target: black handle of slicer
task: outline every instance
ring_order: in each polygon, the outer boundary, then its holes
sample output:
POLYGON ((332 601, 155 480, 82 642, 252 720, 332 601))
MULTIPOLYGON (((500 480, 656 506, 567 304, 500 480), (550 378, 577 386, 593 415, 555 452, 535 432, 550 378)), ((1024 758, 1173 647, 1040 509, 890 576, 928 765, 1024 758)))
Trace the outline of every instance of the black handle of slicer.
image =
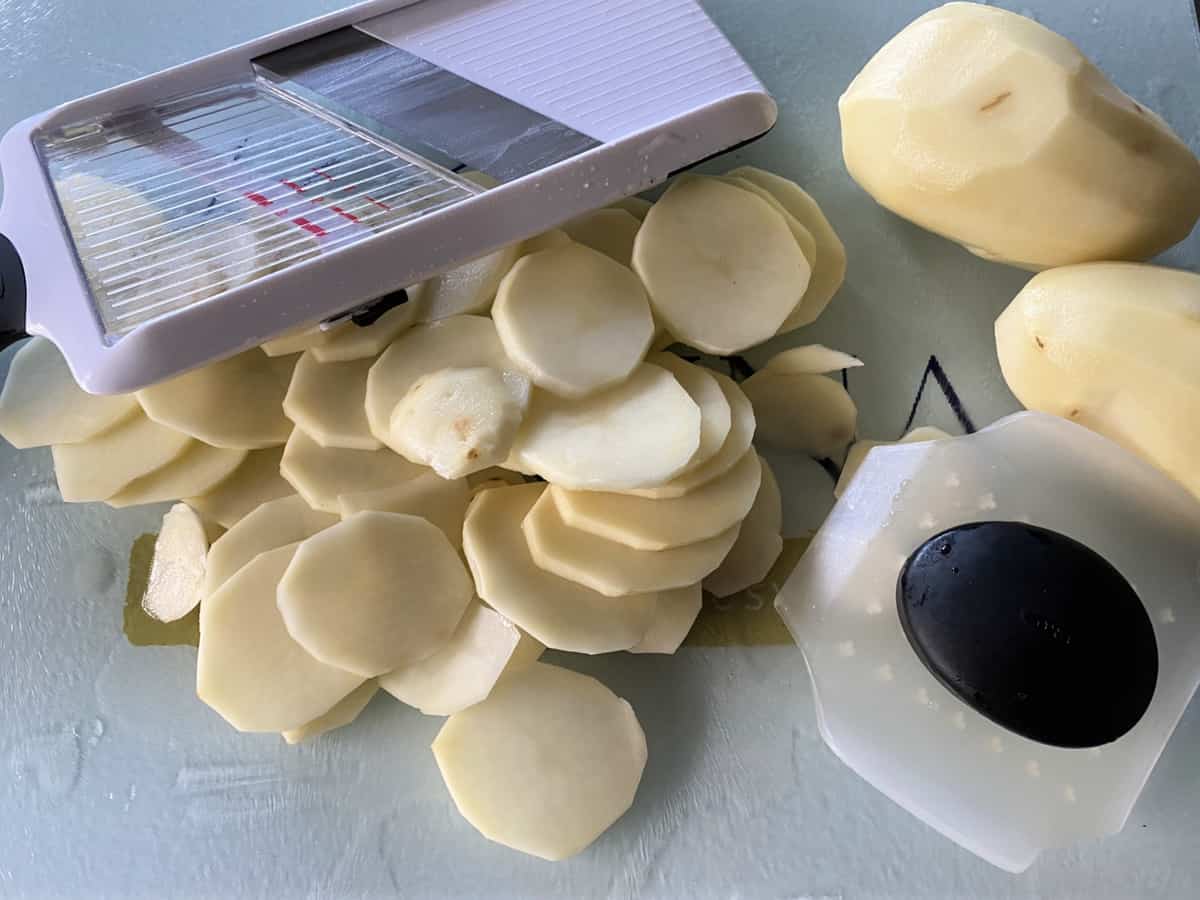
POLYGON ((0 233, 0 350, 26 336, 26 285, 24 268, 19 255, 11 241, 0 233))

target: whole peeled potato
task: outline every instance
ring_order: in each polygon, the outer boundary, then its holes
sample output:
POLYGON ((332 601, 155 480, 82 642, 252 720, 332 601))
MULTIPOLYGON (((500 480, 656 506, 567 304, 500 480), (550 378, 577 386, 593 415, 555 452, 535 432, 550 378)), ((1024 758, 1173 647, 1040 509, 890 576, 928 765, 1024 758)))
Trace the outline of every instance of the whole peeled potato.
POLYGON ((1200 316, 1200 274, 1135 263, 1091 263, 1053 269, 1034 276, 997 320, 995 328, 1000 367, 1011 390, 1026 408, 1063 416, 1105 435, 1153 463, 1200 497, 1200 316))
POLYGON ((958 242, 980 256, 1035 270, 1093 260, 1148 258, 1185 238, 1200 215, 1200 162, 1163 120, 1119 90, 1069 40, 1018 14, 973 3, 949 3, 916 19, 874 55, 839 99, 844 158, 851 176, 882 205, 915 223, 958 242))

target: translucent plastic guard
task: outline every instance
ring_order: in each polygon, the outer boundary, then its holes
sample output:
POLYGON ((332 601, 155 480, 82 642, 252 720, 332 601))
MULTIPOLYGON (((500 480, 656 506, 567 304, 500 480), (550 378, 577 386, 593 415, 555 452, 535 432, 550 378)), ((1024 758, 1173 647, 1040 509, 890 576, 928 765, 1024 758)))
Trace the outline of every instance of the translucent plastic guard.
POLYGON ((394 228, 476 194, 480 189, 419 157, 287 95, 263 79, 175 98, 149 108, 131 110, 57 129, 39 138, 39 151, 53 183, 99 317, 108 336, 116 338, 138 324, 249 283, 261 277, 394 228))

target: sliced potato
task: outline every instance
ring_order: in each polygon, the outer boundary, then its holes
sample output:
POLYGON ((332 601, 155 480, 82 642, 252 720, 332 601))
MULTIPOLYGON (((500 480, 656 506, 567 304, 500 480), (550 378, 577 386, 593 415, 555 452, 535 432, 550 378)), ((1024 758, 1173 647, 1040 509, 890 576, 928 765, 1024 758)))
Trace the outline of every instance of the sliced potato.
POLYGON ((133 394, 103 396, 86 393, 77 384, 58 348, 46 338, 34 337, 17 350, 0 394, 0 435, 18 449, 59 444, 70 444, 90 440, 140 410, 133 394))
POLYGON ((655 500, 625 494, 585 491, 571 491, 555 485, 550 488, 554 503, 564 522, 570 527, 640 550, 652 551, 665 550, 713 538, 739 523, 748 513, 758 492, 762 469, 753 449, 746 451, 742 460, 726 473, 678 498, 655 500))
POLYGON ((489 310, 501 280, 516 261, 521 245, 516 243, 430 279, 423 284, 419 316, 419 322, 432 322, 464 314, 482 314, 489 310))
POLYGON ((639 643, 630 648, 631 653, 648 653, 671 654, 676 652, 689 633, 702 608, 703 594, 701 583, 660 593, 654 620, 647 632, 639 643))
POLYGON ((297 427, 287 442, 281 460, 281 474, 313 508, 332 513, 339 512, 338 499, 341 495, 375 490, 395 485, 429 471, 386 449, 372 451, 323 448, 297 427))
POLYGON ((741 387, 754 407, 758 439, 778 448, 800 452, 819 459, 839 455, 853 438, 857 423, 857 408, 841 383, 825 376, 780 374, 764 369, 744 381, 741 387))
POLYGON ((179 457, 156 470, 138 478, 107 499, 108 505, 116 508, 175 500, 208 490, 230 476, 246 458, 248 451, 216 448, 198 441, 193 441, 179 457))
POLYGON ((808 288, 811 268, 783 217, 770 204, 750 192, 711 178, 691 177, 677 181, 648 213, 635 241, 632 265, 644 282, 656 315, 679 340, 712 354, 731 354, 764 341, 774 335, 808 288))
POLYGON ((416 516, 367 510, 358 513, 303 541, 278 586, 278 607, 290 635, 317 659, 368 679, 432 655, 450 639, 473 593, 471 578, 445 535, 431 523, 416 516))
POLYGON ((66 502, 82 502, 106 500, 134 481, 169 464, 180 457, 194 442, 185 434, 152 421, 144 415, 137 413, 86 442, 52 446, 52 451, 56 475, 61 495, 66 502))
POLYGON ((560 515, 551 492, 546 491, 521 523, 530 554, 537 566, 610 597, 618 597, 636 593, 669 590, 698 582, 720 565, 737 538, 741 523, 736 524, 714 538, 662 551, 638 550, 567 526, 560 515))
POLYGON ((661 352, 650 355, 647 361, 670 372, 701 410, 701 428, 699 448, 682 471, 687 472, 697 468, 707 462, 719 452, 729 434, 732 416, 729 403, 722 388, 711 371, 691 363, 674 354, 661 352))
POLYGON ((428 715, 449 716, 485 699, 507 667, 520 641, 520 631, 509 621, 477 600, 472 600, 449 641, 429 657, 401 667, 379 678, 379 685, 394 697, 428 715))
POLYGON ((332 707, 360 685, 364 678, 316 660, 290 637, 276 604, 276 588, 299 547, 291 544, 258 555, 201 603, 199 649, 197 663, 197 696, 238 730, 254 732, 280 732, 299 728, 330 711, 332 707))
POLYGON ((528 468, 552 482, 575 489, 617 491, 658 485, 672 478, 686 466, 699 447, 701 418, 700 409, 670 373, 658 366, 642 363, 625 382, 604 392, 574 401, 537 391, 512 449, 517 465, 528 468))
POLYGON ((762 464, 762 482, 753 507, 741 527, 740 535, 718 568, 703 579, 703 588, 718 597, 726 597, 760 582, 768 573, 782 550, 782 501, 778 485, 769 466, 764 460, 762 464))
POLYGON ((498 466, 494 466, 468 476, 469 493, 472 497, 480 491, 504 486, 519 485, 526 483, 525 477, 521 473, 498 466))
POLYGON ((420 377, 447 368, 491 367, 502 371, 515 369, 514 364, 506 357, 494 324, 490 319, 478 316, 456 316, 439 322, 415 327, 398 338, 379 358, 369 371, 365 404, 369 425, 374 436, 388 445, 390 438, 390 422, 393 411, 420 377))
POLYGON ((298 728, 283 731, 281 735, 287 743, 293 745, 316 737, 328 732, 351 724, 366 707, 379 689, 378 683, 372 679, 365 682, 337 703, 326 713, 298 728))
POLYGON ((610 208, 622 209, 640 221, 643 221, 653 204, 649 201, 637 196, 631 196, 610 204, 610 208))
POLYGON ((574 241, 597 251, 626 267, 631 265, 634 240, 641 225, 641 218, 635 216, 626 210, 615 208, 605 208, 590 212, 569 221, 562 226, 562 230, 574 241))
POLYGON ((505 461, 528 405, 531 386, 525 375, 486 367, 442 369, 419 378, 392 412, 388 443, 410 461, 429 466, 443 478, 458 478, 505 461))
POLYGON ((629 490, 630 494, 651 499, 666 499, 680 497, 724 474, 740 460, 750 446, 755 433, 756 425, 753 407, 739 386, 731 379, 721 373, 710 371, 723 393, 730 408, 731 424, 728 436, 718 452, 707 461, 693 469, 687 470, 670 481, 654 487, 629 490))
POLYGON ((631 806, 647 760, 645 736, 630 705, 593 678, 539 662, 502 679, 486 700, 450 717, 433 743, 433 752, 443 778, 460 813, 487 839, 546 860, 564 859, 586 848, 631 806))
POLYGON ((268 357, 276 357, 292 355, 301 353, 328 340, 333 332, 326 330, 322 330, 319 324, 299 327, 263 343, 260 348, 268 357))
POLYGON ((186 502, 208 520, 230 529, 242 518, 264 503, 294 493, 294 488, 281 476, 279 469, 284 447, 274 447, 250 452, 233 473, 210 488, 203 494, 186 498, 186 502))
POLYGON ((529 238, 520 245, 520 256, 524 257, 543 250, 555 248, 571 244, 571 239, 563 230, 555 228, 529 238))
POLYGON ((520 636, 518 643, 511 656, 505 670, 507 672, 512 672, 526 667, 539 659, 547 648, 539 641, 527 633, 518 629, 520 636))
POLYGON ((341 325, 324 340, 311 348, 312 355, 320 363, 348 362, 377 356, 400 335, 416 323, 422 303, 422 285, 407 287, 408 301, 385 312, 370 325, 360 326, 352 322, 341 325))
POLYGON ((767 190, 782 204, 784 208, 812 234, 816 244, 816 256, 809 285, 801 303, 788 317, 780 329, 781 334, 812 322, 822 313, 844 281, 846 270, 846 252, 843 244, 817 202, 795 182, 781 176, 750 166, 743 166, 730 171, 727 175, 748 181, 767 190))
POLYGON ((252 559, 262 553, 290 544, 297 543, 338 522, 338 517, 311 508, 302 497, 292 495, 266 502, 244 517, 211 544, 207 559, 203 594, 208 597, 252 559))
POLYGON ((474 497, 465 520, 463 546, 480 598, 548 648, 590 654, 611 652, 631 647, 641 639, 654 619, 657 595, 648 593, 613 599, 536 567, 521 530, 521 523, 547 486, 543 484, 526 484, 486 491, 474 497))
POLYGON ((339 515, 344 519, 364 510, 372 510, 413 515, 428 520, 442 531, 456 549, 461 548, 463 524, 470 495, 467 479, 446 480, 431 471, 395 485, 374 490, 338 496, 339 515))
POLYGON ((371 357, 346 362, 320 363, 312 353, 304 352, 297 361, 283 404, 283 413, 311 438, 324 447, 366 450, 376 450, 384 445, 372 435, 366 419, 365 404, 367 374, 374 361, 371 357))
POLYGON ((827 374, 865 365, 862 360, 841 351, 834 350, 819 344, 812 344, 792 348, 781 352, 771 357, 764 366, 764 370, 779 374, 805 374, 818 375, 827 374))
POLYGON ((870 450, 877 446, 888 446, 898 443, 909 443, 948 439, 952 436, 942 430, 931 426, 920 426, 913 429, 897 442, 866 440, 857 441, 849 449, 838 480, 833 492, 835 497, 840 497, 863 463, 870 450))
POLYGON ((270 358, 255 349, 205 366, 139 391, 136 396, 151 419, 211 445, 232 449, 256 449, 285 443, 292 427, 281 409, 295 363, 292 357, 270 358))
MULTIPOLYGON (((576 242, 521 258, 501 282, 492 312, 495 325, 507 355, 541 388, 562 396, 579 398, 623 381, 643 359, 655 328, 645 292, 635 273, 597 251, 576 242)), ((614 213, 633 219, 620 211, 607 210, 614 213)))
MULTIPOLYGON (((721 181, 751 192, 769 204, 784 220, 809 264, 815 270, 817 263, 817 247, 815 239, 810 230, 795 217, 768 191, 759 185, 743 178, 727 175, 719 178, 721 181)), ((797 309, 802 302, 802 297, 797 300, 797 309)), ((796 308, 794 308, 788 319, 796 314, 796 308)), ((781 325, 781 332, 786 329, 781 325)))
POLYGON ((146 590, 141 602, 142 609, 153 619, 163 622, 176 621, 191 612, 201 600, 208 548, 208 539, 204 523, 196 513, 184 503, 174 505, 164 516, 155 544, 146 590))
POLYGON ((943 430, 932 426, 921 426, 914 428, 901 439, 900 443, 912 443, 950 439, 952 436, 943 430))

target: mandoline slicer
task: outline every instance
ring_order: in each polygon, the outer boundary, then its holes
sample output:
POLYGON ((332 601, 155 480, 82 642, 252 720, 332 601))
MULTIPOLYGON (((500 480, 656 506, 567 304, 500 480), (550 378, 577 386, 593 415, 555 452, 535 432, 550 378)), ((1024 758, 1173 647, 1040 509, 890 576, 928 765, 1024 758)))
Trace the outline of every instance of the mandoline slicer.
POLYGON ((374 0, 56 108, 16 125, 0 144, 5 193, 0 219, 0 334, 37 333, 57 343, 82 387, 97 394, 129 391, 259 343, 293 327, 330 320, 397 290, 594 208, 658 184, 674 172, 759 136, 774 125, 775 105, 746 64, 693 0, 374 0))

